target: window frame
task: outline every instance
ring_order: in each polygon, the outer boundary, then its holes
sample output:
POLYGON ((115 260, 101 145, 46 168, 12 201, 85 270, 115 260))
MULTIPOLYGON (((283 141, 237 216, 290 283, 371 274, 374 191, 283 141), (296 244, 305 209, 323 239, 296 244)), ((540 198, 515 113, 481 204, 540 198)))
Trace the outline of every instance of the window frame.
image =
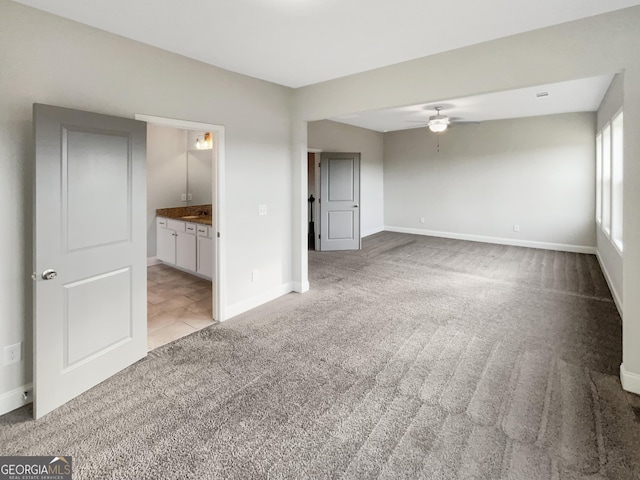
POLYGON ((624 163, 624 118, 623 111, 621 108, 612 118, 610 122, 611 126, 611 241, 621 254, 623 250, 623 185, 624 163))
POLYGON ((596 136, 596 204, 595 209, 596 222, 601 228, 602 222, 602 131, 599 131, 596 136))
POLYGON ((611 229, 611 123, 609 120, 604 126, 602 130, 602 210, 601 227, 606 236, 610 239, 611 229))

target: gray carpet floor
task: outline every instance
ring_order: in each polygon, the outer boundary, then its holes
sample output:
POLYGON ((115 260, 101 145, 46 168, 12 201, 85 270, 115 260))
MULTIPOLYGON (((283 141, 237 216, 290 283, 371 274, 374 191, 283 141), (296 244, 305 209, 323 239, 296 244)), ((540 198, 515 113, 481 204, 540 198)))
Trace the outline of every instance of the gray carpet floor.
POLYGON ((309 253, 311 291, 304 295, 290 294, 235 319, 208 328, 153 351, 151 355, 37 422, 32 420, 29 406, 0 417, 0 455, 72 455, 76 479, 217 479, 287 478, 296 479, 636 479, 640 478, 640 398, 622 391, 618 377, 621 354, 621 323, 596 259, 592 256, 383 232, 364 239, 362 252, 309 253))

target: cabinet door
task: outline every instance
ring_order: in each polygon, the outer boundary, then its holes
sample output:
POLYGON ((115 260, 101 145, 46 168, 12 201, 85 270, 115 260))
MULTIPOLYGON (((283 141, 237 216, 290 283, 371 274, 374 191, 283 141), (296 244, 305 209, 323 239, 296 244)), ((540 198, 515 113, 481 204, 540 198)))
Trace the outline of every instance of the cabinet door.
POLYGON ((197 239, 197 272, 206 277, 212 278, 213 268, 213 241, 211 238, 199 236, 197 239))
POLYGON ((176 265, 187 270, 196 271, 196 237, 194 234, 183 232, 177 232, 176 255, 176 265))
POLYGON ((157 255, 158 259, 165 263, 176 264, 176 232, 170 229, 158 227, 157 232, 157 255))

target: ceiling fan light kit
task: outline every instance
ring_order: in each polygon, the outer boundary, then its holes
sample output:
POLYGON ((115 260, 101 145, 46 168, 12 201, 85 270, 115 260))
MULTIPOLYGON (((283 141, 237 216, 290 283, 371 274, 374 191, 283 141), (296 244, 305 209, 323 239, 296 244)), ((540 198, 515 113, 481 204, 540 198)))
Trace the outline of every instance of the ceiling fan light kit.
POLYGON ((435 133, 439 133, 444 132, 447 128, 450 122, 449 117, 440 113, 443 107, 435 107, 437 114, 429 117, 428 126, 430 130, 435 133))
POLYGON ((431 131, 435 133, 439 133, 444 132, 447 128, 449 123, 447 118, 447 120, 430 120, 428 126, 431 131))

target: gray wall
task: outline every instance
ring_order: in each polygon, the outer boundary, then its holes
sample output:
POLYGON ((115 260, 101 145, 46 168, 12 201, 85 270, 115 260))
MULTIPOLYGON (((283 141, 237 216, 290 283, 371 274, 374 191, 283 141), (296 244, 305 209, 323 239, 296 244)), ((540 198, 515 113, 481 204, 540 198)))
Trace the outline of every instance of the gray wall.
POLYGON ((397 229, 412 229, 417 233, 427 231, 468 238, 503 240, 507 243, 517 243, 560 248, 595 246, 594 210, 594 181, 595 161, 594 146, 595 116, 591 112, 484 122, 476 126, 454 126, 439 137, 441 151, 437 151, 438 136, 423 128, 387 133, 384 138, 385 225, 397 229), (514 225, 519 225, 521 232, 514 232, 514 225))
MULTIPOLYGON (((596 227, 597 235, 597 254, 617 305, 619 309, 623 309, 623 260, 622 256, 612 242, 607 236, 599 225, 596 227)), ((614 78, 603 100, 597 113, 597 131, 600 131, 608 121, 610 121, 623 105, 624 74, 618 73, 614 78)), ((626 165, 628 160, 625 157, 624 161, 626 165)), ((625 144, 629 139, 625 138, 625 144)))
POLYGON ((383 133, 326 120, 308 123, 308 148, 320 149, 326 152, 361 152, 361 198, 360 202, 361 214, 361 233, 363 237, 382 230, 384 225, 383 210, 384 201, 383 194, 383 133))
POLYGON ((224 232, 227 249, 227 276, 223 279, 227 289, 227 308, 261 303, 291 288, 292 193, 290 123, 291 89, 229 72, 5 0, 0 0, 0 153, 0 204, 4 205, 3 233, 0 237, 0 332, 1 346, 25 342, 25 361, 7 366, 0 365, 0 404, 4 403, 5 393, 22 387, 31 381, 32 293, 32 175, 33 171, 32 104, 37 102, 132 118, 137 113, 226 126, 226 196, 227 224, 224 232), (258 216, 258 204, 268 204, 268 216, 258 216), (261 271, 259 281, 251 283, 253 269, 261 271))

